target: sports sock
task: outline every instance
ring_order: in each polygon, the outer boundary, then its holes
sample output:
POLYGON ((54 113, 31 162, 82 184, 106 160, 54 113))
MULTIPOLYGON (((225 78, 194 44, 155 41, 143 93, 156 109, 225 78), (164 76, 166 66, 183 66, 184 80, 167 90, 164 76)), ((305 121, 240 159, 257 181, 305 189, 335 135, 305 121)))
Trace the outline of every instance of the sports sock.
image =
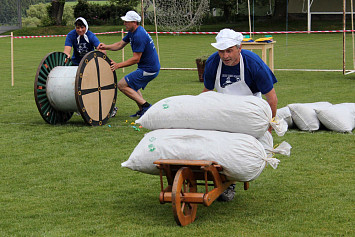
POLYGON ((141 106, 144 107, 149 107, 151 105, 147 102, 146 102, 141 106))

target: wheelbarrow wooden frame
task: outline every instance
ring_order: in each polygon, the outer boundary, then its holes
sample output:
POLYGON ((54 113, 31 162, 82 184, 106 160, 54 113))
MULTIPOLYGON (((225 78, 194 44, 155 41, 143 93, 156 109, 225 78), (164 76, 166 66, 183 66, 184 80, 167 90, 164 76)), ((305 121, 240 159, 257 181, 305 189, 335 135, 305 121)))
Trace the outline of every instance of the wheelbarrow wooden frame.
MULTIPOLYGON (((160 176, 161 190, 159 198, 161 204, 172 202, 174 217, 178 225, 185 226, 193 222, 196 218, 197 204, 203 204, 206 206, 210 206, 229 186, 235 182, 227 180, 226 176, 220 173, 223 169, 217 162, 205 160, 176 160, 160 159, 154 162, 160 170, 160 176), (205 185, 205 193, 197 192, 197 185, 205 185), (164 188, 163 176, 165 175, 167 179, 167 186, 164 188), (204 183, 197 183, 196 180, 204 180, 204 183), (209 186, 213 186, 213 190, 209 190, 209 186)), ((244 181, 244 190, 249 189, 249 183, 244 181)))

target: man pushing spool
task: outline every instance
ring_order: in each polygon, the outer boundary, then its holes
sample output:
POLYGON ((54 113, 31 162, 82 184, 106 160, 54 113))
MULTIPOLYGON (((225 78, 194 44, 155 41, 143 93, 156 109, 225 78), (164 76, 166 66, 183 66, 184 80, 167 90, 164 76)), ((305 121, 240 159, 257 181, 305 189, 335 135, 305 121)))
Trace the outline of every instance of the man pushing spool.
POLYGON ((152 106, 144 99, 140 90, 145 88, 149 82, 158 76, 160 69, 160 64, 157 52, 153 41, 151 37, 142 26, 138 25, 142 18, 134 11, 128 11, 125 16, 121 17, 128 33, 122 40, 116 43, 109 45, 103 43, 99 43, 98 50, 110 50, 115 51, 120 50, 130 43, 133 52, 133 56, 125 61, 118 63, 111 61, 111 70, 114 71, 117 69, 130 66, 135 64, 139 64, 137 70, 123 77, 118 83, 118 89, 131 99, 137 103, 139 110, 134 114, 129 117, 140 117, 152 106))

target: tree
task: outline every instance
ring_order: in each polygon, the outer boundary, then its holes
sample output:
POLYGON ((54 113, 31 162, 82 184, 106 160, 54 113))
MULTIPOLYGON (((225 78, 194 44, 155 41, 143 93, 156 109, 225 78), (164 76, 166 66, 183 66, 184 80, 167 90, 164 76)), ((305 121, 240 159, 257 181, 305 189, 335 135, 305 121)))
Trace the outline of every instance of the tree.
POLYGON ((223 14, 224 18, 228 21, 230 20, 232 11, 235 10, 237 3, 238 0, 226 0, 222 1, 218 0, 211 0, 210 3, 210 8, 219 8, 223 10, 223 14))
POLYGON ((284 19, 286 16, 287 11, 287 7, 289 0, 275 0, 275 8, 273 17, 276 18, 280 19, 284 19))
POLYGON ((53 26, 54 25, 62 25, 62 18, 64 9, 65 1, 66 0, 52 0, 50 7, 48 9, 48 14, 51 18, 53 26))
POLYGON ((121 6, 128 6, 132 7, 132 8, 137 6, 139 2, 140 4, 141 0, 109 0, 109 1, 111 4, 115 4, 121 6))

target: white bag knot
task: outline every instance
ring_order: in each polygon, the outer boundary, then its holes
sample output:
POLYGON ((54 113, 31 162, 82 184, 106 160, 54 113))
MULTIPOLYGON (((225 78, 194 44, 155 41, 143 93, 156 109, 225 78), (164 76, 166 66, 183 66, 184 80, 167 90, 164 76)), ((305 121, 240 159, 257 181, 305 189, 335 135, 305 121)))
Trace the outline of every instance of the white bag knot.
POLYGON ((290 156, 290 151, 292 147, 290 144, 285 141, 284 140, 281 144, 272 149, 272 152, 275 153, 283 155, 290 156))
POLYGON ((267 157, 269 158, 263 158, 263 161, 264 159, 267 163, 268 164, 274 169, 276 169, 278 165, 280 162, 281 161, 275 158, 269 157, 271 158, 267 157))
POLYGON ((282 136, 287 132, 288 128, 287 122, 282 118, 280 120, 278 117, 274 117, 270 122, 270 124, 273 128, 278 136, 282 136))

